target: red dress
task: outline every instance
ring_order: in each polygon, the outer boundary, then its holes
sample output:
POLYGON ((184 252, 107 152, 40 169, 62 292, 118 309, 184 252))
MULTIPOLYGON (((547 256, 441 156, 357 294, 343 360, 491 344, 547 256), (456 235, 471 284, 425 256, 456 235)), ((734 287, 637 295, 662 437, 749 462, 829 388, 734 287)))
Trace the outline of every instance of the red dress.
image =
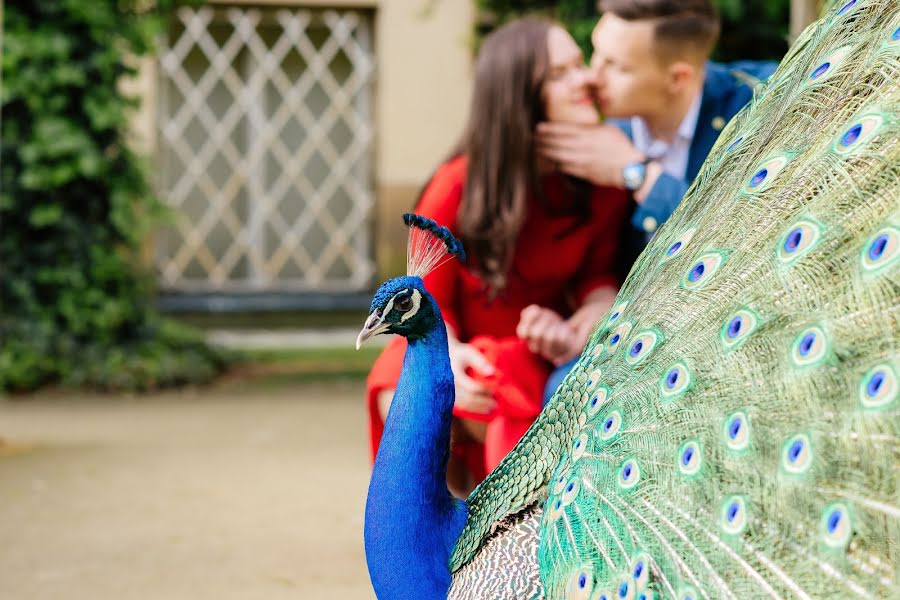
MULTIPOLYGON (((545 202, 530 197, 527 213, 519 236, 506 286, 493 301, 489 299, 482 280, 455 259, 438 268, 424 279, 426 287, 438 303, 443 317, 461 340, 475 345, 495 367, 495 374, 482 380, 491 390, 498 407, 488 415, 468 413, 454 407, 455 416, 488 422, 485 444, 453 449, 455 454, 462 456, 477 481, 481 480, 515 444, 541 410, 543 389, 552 368, 551 364, 529 350, 515 334, 521 311, 532 303, 550 308, 567 318, 592 290, 602 287, 618 287, 614 266, 620 228, 627 215, 628 199, 625 191, 611 188, 592 188, 590 217, 587 221, 570 210, 574 201, 563 176, 551 175, 542 179, 545 202)), ((466 171, 466 158, 458 157, 441 166, 426 188, 415 211, 457 232, 457 216, 462 198, 466 171)), ((367 391, 372 455, 374 459, 384 428, 376 402, 379 391, 396 388, 406 347, 405 339, 399 336, 390 342, 373 366, 367 381, 367 391)))

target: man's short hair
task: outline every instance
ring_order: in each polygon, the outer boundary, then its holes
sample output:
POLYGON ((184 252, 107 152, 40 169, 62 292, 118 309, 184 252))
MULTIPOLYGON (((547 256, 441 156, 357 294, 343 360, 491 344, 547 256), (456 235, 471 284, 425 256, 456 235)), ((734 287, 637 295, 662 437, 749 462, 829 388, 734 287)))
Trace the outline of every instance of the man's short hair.
POLYGON ((626 21, 649 20, 656 21, 654 32, 656 43, 666 52, 687 46, 707 57, 718 39, 720 25, 718 14, 711 0, 598 0, 598 9, 602 12, 609 12, 626 21))

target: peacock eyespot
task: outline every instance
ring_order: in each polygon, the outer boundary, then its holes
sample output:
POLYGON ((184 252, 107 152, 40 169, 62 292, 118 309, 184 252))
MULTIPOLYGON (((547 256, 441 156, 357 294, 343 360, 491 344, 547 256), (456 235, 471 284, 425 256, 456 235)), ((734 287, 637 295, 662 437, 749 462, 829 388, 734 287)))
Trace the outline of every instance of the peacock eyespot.
POLYGON ((835 503, 826 507, 822 515, 820 527, 822 537, 824 542, 830 547, 838 549, 842 549, 847 546, 852 535, 852 524, 850 514, 847 506, 841 503, 835 503))
POLYGON ((890 37, 890 41, 892 42, 896 42, 900 41, 900 27, 898 27, 898 28, 894 30, 890 37))
POLYGON ((775 155, 757 164, 753 169, 750 176, 742 187, 742 191, 746 194, 756 194, 769 187, 776 179, 778 174, 782 171, 789 161, 788 155, 782 154, 775 155))
POLYGON ((627 336, 631 329, 631 325, 626 322, 619 325, 612 330, 607 341, 607 346, 610 351, 614 351, 619 345, 622 340, 627 336))
POLYGON ((571 455, 573 463, 574 462, 578 461, 584 454, 587 448, 588 438, 588 434, 583 431, 576 440, 573 445, 571 455))
POLYGON ((881 128, 884 122, 884 118, 882 114, 878 113, 870 113, 855 118, 850 125, 843 129, 834 142, 833 147, 834 151, 840 154, 847 154, 856 150, 861 147, 873 137, 881 128))
POLYGON ((698 441, 694 440, 690 440, 681 445, 678 451, 678 464, 679 472, 683 475, 690 477, 694 476, 699 472, 702 465, 702 458, 701 449, 698 441))
POLYGON ((746 528, 747 520, 746 506, 743 498, 737 496, 733 496, 728 498, 723 502, 721 526, 726 533, 733 535, 739 534, 746 528))
POLYGON ((608 388, 604 386, 600 386, 592 395, 587 407, 587 416, 590 418, 596 415, 606 399, 609 392, 608 388))
POLYGON ((645 552, 641 552, 632 560, 631 567, 631 573, 635 588, 639 591, 644 590, 647 586, 649 579, 649 570, 647 567, 649 561, 649 557, 645 552))
POLYGON ((578 580, 578 584, 579 588, 584 589, 587 584, 587 577, 585 574, 581 574, 578 580))
POLYGON ((725 260, 725 256, 720 252, 709 252, 699 257, 693 264, 684 276, 682 283, 683 287, 690 290, 699 289, 708 283, 708 282, 721 266, 725 260))
POLYGON ((655 331, 650 330, 639 333, 632 341, 628 352, 625 358, 626 362, 632 365, 636 365, 647 357, 653 350, 657 343, 659 336, 655 331))
POLYGON ((852 47, 848 45, 834 49, 822 56, 814 63, 815 65, 805 81, 805 85, 817 85, 830 78, 839 71, 839 67, 843 64, 852 47))
POLYGON ((693 228, 685 231, 669 245, 663 254, 662 261, 663 262, 667 261, 681 254, 688 245, 695 231, 693 228))
POLYGON ((621 316, 625 309, 629 305, 628 301, 624 301, 617 304, 610 309, 610 314, 607 320, 607 325, 613 325, 621 316))
POLYGON ((563 488, 566 480, 566 476, 565 475, 561 475, 557 480, 556 482, 556 486, 554 487, 559 488, 554 490, 555 493, 559 493, 563 488))
POLYGON ((578 495, 580 490, 580 480, 573 476, 569 481, 561 495, 562 506, 565 507, 572 503, 578 495))
POLYGON ((629 588, 630 587, 628 582, 622 582, 619 588, 618 593, 620 598, 625 598, 628 596, 629 588))
POLYGON ((862 262, 864 270, 871 272, 878 271, 891 264, 900 256, 898 249, 900 245, 900 230, 892 226, 887 226, 876 232, 863 247, 862 262))
POLYGON ((637 485, 640 479, 640 469, 636 460, 632 459, 627 459, 622 465, 620 469, 618 481, 621 488, 626 489, 630 489, 637 485))
POLYGON ((663 376, 660 382, 660 392, 665 402, 673 399, 687 390, 691 383, 691 373, 683 363, 677 363, 668 369, 663 376))
POLYGON ((898 393, 898 380, 895 370, 886 363, 875 367, 865 374, 860 382, 859 399, 862 406, 868 409, 881 409, 890 405, 896 400, 898 393))
POLYGON ((799 434, 787 440, 783 447, 782 456, 782 465, 786 472, 793 474, 800 474, 809 470, 811 466, 813 458, 813 454, 809 439, 806 435, 799 434))
POLYGON ((783 238, 780 246, 778 250, 778 256, 782 263, 790 263, 804 255, 815 246, 821 235, 822 228, 819 224, 811 220, 803 220, 792 224, 783 238))
POLYGON ((588 380, 588 386, 591 390, 598 384, 601 378, 602 373, 599 369, 595 369, 590 373, 588 380))
POLYGON ((755 331, 759 323, 759 317, 754 311, 748 308, 744 308, 737 311, 727 319, 723 325, 720 336, 724 346, 728 350, 738 347, 741 343, 755 331))
POLYGON ((614 411, 608 415, 601 426, 600 437, 601 441, 607 441, 616 436, 620 429, 622 421, 621 414, 619 411, 614 411))
POLYGON ((738 412, 731 415, 725 420, 724 433, 726 447, 733 451, 740 452, 748 448, 750 440, 750 427, 745 414, 742 412, 738 412))
POLYGON ((806 366, 813 365, 823 360, 827 353, 828 347, 828 343, 824 332, 819 327, 811 327, 800 334, 795 341, 792 350, 792 358, 795 364, 799 366, 806 366))

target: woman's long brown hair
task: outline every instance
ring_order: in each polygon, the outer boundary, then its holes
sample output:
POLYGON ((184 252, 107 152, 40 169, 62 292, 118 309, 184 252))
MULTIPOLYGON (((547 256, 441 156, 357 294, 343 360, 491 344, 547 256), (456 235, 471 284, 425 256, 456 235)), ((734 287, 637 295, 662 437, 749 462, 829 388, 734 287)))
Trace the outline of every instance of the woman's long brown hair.
POLYGON ((542 90, 548 69, 547 39, 549 30, 556 25, 552 21, 536 18, 526 18, 504 25, 485 39, 476 62, 474 84, 468 121, 457 151, 468 156, 466 183, 458 219, 459 236, 475 262, 472 266, 494 292, 504 287, 518 235, 525 217, 529 192, 539 188, 534 136, 536 124, 545 118, 542 90))

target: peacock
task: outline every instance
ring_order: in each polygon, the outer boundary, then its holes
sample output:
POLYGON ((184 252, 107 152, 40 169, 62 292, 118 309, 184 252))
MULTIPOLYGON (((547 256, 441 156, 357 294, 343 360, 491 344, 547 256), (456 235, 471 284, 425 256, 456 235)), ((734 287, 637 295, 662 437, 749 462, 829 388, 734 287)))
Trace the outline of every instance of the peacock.
POLYGON ((420 276, 462 250, 452 234, 434 223, 411 216, 410 273, 379 288, 359 341, 377 333, 397 333, 410 340, 404 367, 373 471, 365 522, 366 556, 378 598, 559 598, 591 600, 738 598, 900 598, 900 128, 900 6, 896 0, 841 1, 800 35, 772 78, 756 86, 752 102, 727 125, 681 205, 640 256, 607 316, 599 323, 573 369, 518 445, 463 503, 451 498, 444 483, 453 392, 443 322, 420 276))

